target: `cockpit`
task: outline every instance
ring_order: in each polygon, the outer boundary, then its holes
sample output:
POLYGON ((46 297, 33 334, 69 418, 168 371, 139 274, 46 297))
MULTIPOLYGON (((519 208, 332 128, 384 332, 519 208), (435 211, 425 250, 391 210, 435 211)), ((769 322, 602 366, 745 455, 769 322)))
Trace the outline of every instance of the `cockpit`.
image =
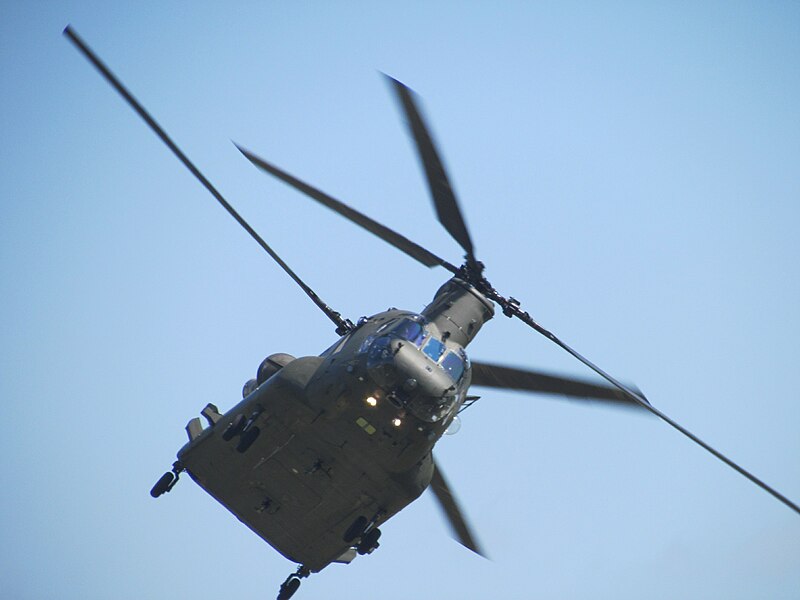
POLYGON ((420 347, 427 334, 424 328, 425 322, 421 317, 405 317, 398 319, 389 321, 377 330, 376 335, 391 335, 410 342, 419 347, 420 347))
POLYGON ((465 395, 468 382, 464 376, 469 367, 468 358, 461 347, 446 344, 420 315, 407 314, 384 324, 363 343, 361 350, 366 354, 368 371, 371 377, 400 404, 411 410, 417 417, 428 422, 436 422, 446 416, 465 395))

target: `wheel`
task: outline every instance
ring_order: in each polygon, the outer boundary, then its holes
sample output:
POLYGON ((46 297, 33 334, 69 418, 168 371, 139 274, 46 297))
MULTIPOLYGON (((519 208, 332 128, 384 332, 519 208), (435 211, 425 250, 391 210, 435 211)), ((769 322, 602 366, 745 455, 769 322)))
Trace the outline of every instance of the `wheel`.
POLYGON ((166 472, 156 483, 151 490, 150 494, 153 498, 157 498, 167 492, 168 492, 175 478, 174 474, 171 472, 166 472))
POLYGON ((362 555, 369 554, 379 547, 378 540, 382 534, 379 528, 373 528, 363 536, 363 537, 357 548, 357 552, 362 555))
POLYGON ((343 541, 347 543, 351 543, 363 535, 365 529, 368 523, 367 517, 362 516, 358 516, 346 531, 343 537, 343 541))
POLYGON ((296 577, 292 577, 283 584, 282 584, 278 595, 277 600, 289 600, 296 592, 300 586, 301 580, 296 577))
POLYGON ((238 414, 234 419, 228 426, 222 435, 223 440, 227 442, 240 433, 244 427, 246 423, 246 417, 242 414, 238 414))
POLYGON ((236 448, 239 453, 243 453, 247 451, 252 445, 258 437, 260 433, 260 429, 256 426, 252 426, 243 433, 236 448))

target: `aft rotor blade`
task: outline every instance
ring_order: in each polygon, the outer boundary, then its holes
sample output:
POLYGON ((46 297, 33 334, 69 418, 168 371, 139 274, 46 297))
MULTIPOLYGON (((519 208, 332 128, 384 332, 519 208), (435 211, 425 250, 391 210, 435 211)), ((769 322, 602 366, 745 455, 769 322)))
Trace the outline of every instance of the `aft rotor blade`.
POLYGON ((639 404, 628 397, 626 393, 613 386, 592 383, 584 380, 553 375, 541 372, 479 362, 471 361, 472 373, 472 385, 493 388, 550 394, 555 394, 597 402, 610 403, 617 406, 629 408, 639 408, 639 404))
POLYGON ((442 266, 455 274, 459 271, 456 267, 405 237, 314 187, 302 181, 268 162, 235 143, 235 145, 245 157, 257 167, 279 179, 382 239, 428 267, 442 266))
POLYGON ((643 408, 655 415, 736 471, 800 515, 800 507, 782 494, 717 450, 688 430, 654 407, 640 394, 630 389, 594 364, 539 324, 526 312, 521 310, 517 301, 504 298, 491 289, 488 295, 502 306, 504 314, 518 318, 529 326, 555 343, 606 380, 643 408))
POLYGON ((430 486, 442 509, 456 537, 457 541, 470 550, 486 558, 486 555, 478 544, 448 484, 439 466, 434 459, 434 473, 430 486))
POLYGON ((324 303, 310 287, 306 285, 254 230, 225 199, 221 194, 188 158, 129 91, 75 32, 70 26, 66 26, 64 33, 71 41, 97 69, 173 153, 225 209, 278 264, 301 288, 311 299, 333 322, 337 327, 337 332, 346 333, 351 326, 340 314, 324 303))
POLYGON ((466 252, 468 265, 472 268, 478 269, 471 239, 452 187, 432 138, 413 97, 413 92, 402 83, 387 75, 387 79, 391 82, 407 118, 409 127, 416 143, 418 154, 425 171, 430 191, 436 210, 439 221, 466 252))

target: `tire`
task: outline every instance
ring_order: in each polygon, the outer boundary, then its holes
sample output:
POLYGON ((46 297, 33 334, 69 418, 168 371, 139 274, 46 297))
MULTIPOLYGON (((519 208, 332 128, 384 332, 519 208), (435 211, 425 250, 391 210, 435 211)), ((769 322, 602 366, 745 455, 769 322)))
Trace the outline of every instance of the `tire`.
POLYGON ((362 555, 368 554, 375 550, 378 546, 378 540, 382 534, 379 528, 374 528, 365 534, 357 548, 357 552, 362 555))
POLYGON ((234 419, 228 426, 225 430, 222 435, 223 440, 227 442, 240 433, 244 427, 246 423, 246 417, 242 414, 238 414, 234 419))
POLYGON ((348 528, 343 536, 343 541, 347 543, 351 543, 363 535, 365 529, 368 523, 367 517, 359 516, 354 521, 348 528))
POLYGON ((247 451, 257 439, 260 433, 260 429, 256 426, 252 426, 244 432, 240 438, 239 442, 236 449, 239 453, 243 453, 247 451))
POLYGON ((278 600, 289 600, 296 592, 300 586, 301 582, 300 578, 293 577, 281 586, 278 597, 277 596, 278 600))
POLYGON ((174 474, 171 472, 166 472, 156 483, 151 490, 150 494, 153 498, 157 498, 167 492, 168 492, 175 478, 174 474))

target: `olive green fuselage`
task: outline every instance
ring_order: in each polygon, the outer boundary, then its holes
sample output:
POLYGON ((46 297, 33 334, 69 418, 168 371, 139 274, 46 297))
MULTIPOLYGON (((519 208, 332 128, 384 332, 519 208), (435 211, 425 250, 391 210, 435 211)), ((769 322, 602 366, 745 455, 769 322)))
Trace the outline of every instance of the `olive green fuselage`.
POLYGON ((180 463, 197 483, 284 556, 316 572, 345 555, 353 544, 343 538, 350 525, 361 515, 378 526, 418 497, 430 483, 434 468, 431 452, 463 403, 472 375, 463 349, 493 312, 491 304, 469 285, 455 278, 443 286, 432 303, 420 315, 394 309, 366 319, 320 356, 293 359, 269 377, 208 428, 195 434, 177 455, 180 463), (239 436, 226 440, 223 435, 236 420, 245 417, 260 434, 246 451, 240 451, 239 436))

